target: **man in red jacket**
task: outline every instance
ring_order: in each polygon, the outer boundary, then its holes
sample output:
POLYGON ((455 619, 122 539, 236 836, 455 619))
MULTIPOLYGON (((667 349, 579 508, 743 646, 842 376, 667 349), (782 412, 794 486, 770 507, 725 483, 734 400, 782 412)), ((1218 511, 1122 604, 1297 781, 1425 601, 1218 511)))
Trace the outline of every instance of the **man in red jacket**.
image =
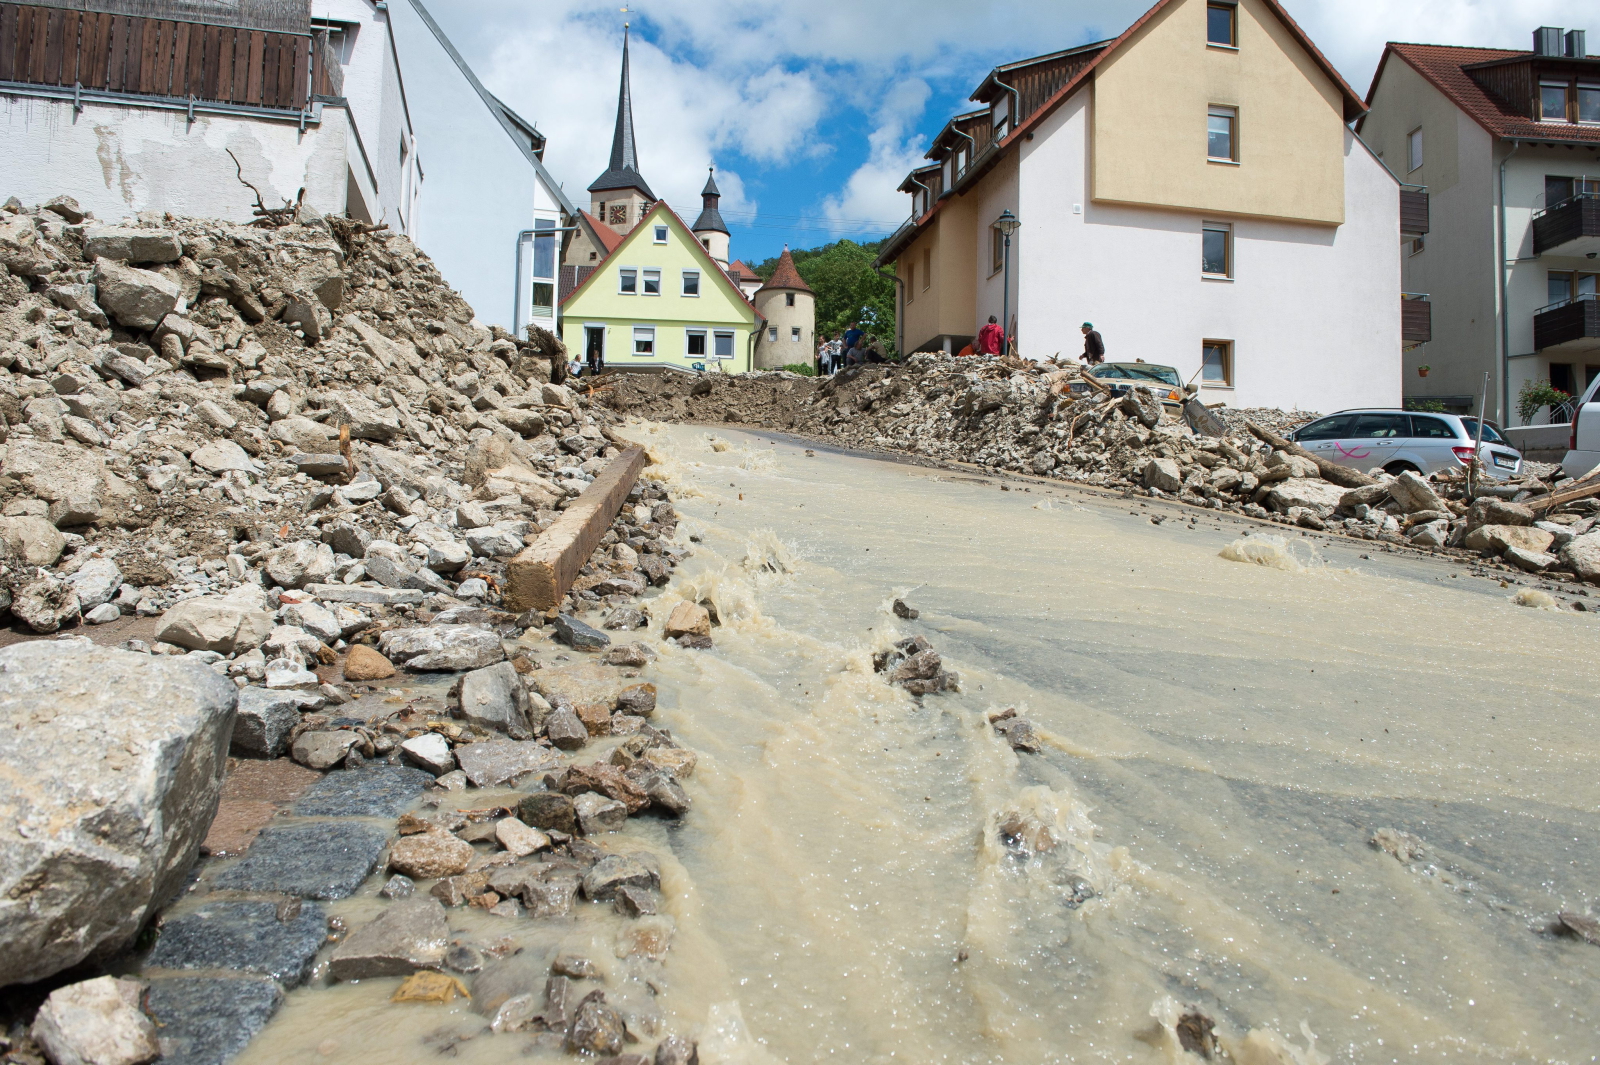
POLYGON ((977 349, 979 355, 996 355, 1000 353, 1004 341, 1003 332, 994 315, 988 317, 988 323, 980 330, 977 340, 977 349))

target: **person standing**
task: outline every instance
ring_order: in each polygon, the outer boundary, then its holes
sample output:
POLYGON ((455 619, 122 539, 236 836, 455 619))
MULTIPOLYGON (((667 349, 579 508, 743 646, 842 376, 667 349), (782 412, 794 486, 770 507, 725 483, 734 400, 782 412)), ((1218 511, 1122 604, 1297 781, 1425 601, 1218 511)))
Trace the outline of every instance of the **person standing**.
POLYGON ((859 349, 865 335, 859 327, 859 322, 852 322, 849 329, 844 334, 842 343, 844 360, 847 365, 854 365, 860 362, 860 353, 859 349))
POLYGON ((977 351, 978 355, 996 355, 1000 354, 1003 342, 1003 331, 994 315, 990 315, 986 325, 981 328, 978 336, 977 351))
POLYGON ((1085 338, 1085 344, 1084 353, 1079 357, 1089 366, 1101 365, 1104 361, 1105 349, 1102 337, 1090 321, 1082 324, 1081 330, 1085 338))

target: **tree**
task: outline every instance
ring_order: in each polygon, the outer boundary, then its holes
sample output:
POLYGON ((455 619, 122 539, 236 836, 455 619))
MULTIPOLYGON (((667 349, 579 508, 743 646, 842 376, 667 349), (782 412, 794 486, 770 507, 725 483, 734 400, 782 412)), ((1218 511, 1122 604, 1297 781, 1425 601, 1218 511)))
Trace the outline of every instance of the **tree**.
MULTIPOLYGON (((816 329, 818 338, 842 332, 855 320, 868 333, 878 339, 886 353, 895 354, 895 284, 874 270, 872 265, 883 241, 862 244, 843 239, 814 249, 790 250, 798 272, 816 294, 816 329)), ((751 267, 764 280, 770 279, 779 259, 773 257, 751 267)))

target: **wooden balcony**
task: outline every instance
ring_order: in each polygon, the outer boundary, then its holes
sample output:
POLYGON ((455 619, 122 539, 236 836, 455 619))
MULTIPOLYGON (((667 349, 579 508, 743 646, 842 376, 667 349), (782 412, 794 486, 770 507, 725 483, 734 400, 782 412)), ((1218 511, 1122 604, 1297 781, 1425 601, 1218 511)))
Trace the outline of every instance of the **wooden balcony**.
POLYGON ((1417 345, 1431 341, 1431 304, 1426 294, 1402 293, 1402 340, 1405 345, 1417 345))
POLYGON ((1535 214, 1533 221, 1535 255, 1554 253, 1564 256, 1581 256, 1600 252, 1600 195, 1588 193, 1573 196, 1535 214))
POLYGON ((1401 188, 1400 193, 1400 226, 1402 234, 1423 235, 1429 233, 1429 195, 1426 190, 1401 188))
POLYGON ((1534 345, 1537 351, 1564 354, 1582 354, 1600 351, 1600 300, 1593 294, 1585 294, 1575 299, 1554 304, 1542 309, 1534 315, 1534 345))

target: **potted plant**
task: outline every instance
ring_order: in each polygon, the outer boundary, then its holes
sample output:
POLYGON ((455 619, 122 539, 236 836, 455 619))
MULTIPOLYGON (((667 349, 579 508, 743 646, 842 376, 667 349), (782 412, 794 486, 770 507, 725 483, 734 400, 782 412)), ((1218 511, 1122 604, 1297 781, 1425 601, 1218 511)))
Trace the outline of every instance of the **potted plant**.
POLYGON ((1418 372, 1420 377, 1426 378, 1431 370, 1431 366, 1425 364, 1418 367, 1418 372))

